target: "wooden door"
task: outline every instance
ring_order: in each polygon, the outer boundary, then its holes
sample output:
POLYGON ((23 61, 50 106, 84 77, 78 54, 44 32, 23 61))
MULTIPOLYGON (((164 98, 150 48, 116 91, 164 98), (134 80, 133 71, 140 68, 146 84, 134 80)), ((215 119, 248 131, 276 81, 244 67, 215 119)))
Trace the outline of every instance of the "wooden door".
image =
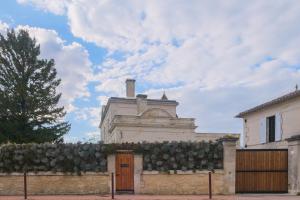
POLYGON ((237 150, 236 159, 236 193, 284 193, 288 192, 288 151, 285 149, 276 150, 272 149, 258 149, 254 150, 237 150))
POLYGON ((116 156, 116 191, 123 192, 121 191, 133 192, 134 190, 134 171, 133 154, 129 152, 121 152, 123 153, 118 153, 116 156))

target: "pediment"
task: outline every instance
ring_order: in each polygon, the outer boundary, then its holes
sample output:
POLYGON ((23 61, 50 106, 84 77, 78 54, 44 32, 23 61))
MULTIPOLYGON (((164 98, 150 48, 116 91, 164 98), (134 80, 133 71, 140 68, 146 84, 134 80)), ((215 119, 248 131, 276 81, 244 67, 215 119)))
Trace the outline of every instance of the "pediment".
POLYGON ((142 118, 172 118, 172 115, 170 113, 163 109, 157 108, 151 108, 153 109, 149 109, 143 112, 141 115, 142 118))

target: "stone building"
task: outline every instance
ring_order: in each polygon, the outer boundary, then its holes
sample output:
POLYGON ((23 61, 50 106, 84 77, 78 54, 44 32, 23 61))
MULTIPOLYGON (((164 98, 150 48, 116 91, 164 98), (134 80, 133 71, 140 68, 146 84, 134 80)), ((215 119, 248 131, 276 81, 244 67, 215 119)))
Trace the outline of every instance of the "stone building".
MULTIPOLYGON (((292 92, 267 102, 240 113, 236 117, 243 119, 243 132, 242 139, 244 142, 245 151, 250 155, 251 151, 253 155, 257 155, 262 152, 268 154, 264 154, 264 160, 269 159, 271 162, 267 165, 261 165, 259 166, 264 169, 259 169, 262 173, 266 170, 265 166, 268 166, 268 176, 263 177, 264 180, 273 180, 268 182, 271 188, 276 179, 281 181, 278 181, 285 184, 290 194, 300 195, 300 92, 296 86, 296 90, 292 92), (278 170, 278 162, 283 164, 280 169, 285 168, 285 169, 272 174, 279 176, 285 173, 288 175, 283 177, 270 179, 271 175, 269 166, 273 166, 274 171, 278 170), (285 156, 272 156, 277 152, 278 152, 285 156), (266 155, 270 155, 267 158, 266 155)), ((257 173, 252 176, 259 180, 257 173)))
POLYGON ((174 100, 169 100, 164 93, 160 99, 150 99, 144 94, 135 95, 135 80, 131 79, 126 79, 126 97, 122 98, 118 97, 113 97, 109 98, 107 105, 103 106, 100 125, 101 131, 101 140, 105 143, 141 142, 143 141, 152 142, 173 141, 214 140, 225 135, 226 134, 195 133, 196 126, 194 118, 182 118, 178 117, 176 109, 178 105, 178 102, 174 100))
POLYGON ((295 91, 270 101, 262 104, 250 109, 240 113, 236 117, 243 119, 243 139, 245 147, 252 148, 288 148, 288 143, 286 139, 300 134, 300 90, 295 91))

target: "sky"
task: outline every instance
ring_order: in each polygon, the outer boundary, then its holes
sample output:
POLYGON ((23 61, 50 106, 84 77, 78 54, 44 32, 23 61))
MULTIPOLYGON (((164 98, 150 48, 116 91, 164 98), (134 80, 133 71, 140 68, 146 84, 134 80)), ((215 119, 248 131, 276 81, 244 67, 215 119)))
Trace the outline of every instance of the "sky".
POLYGON ((99 127, 101 106, 106 104, 109 96, 125 97, 125 79, 130 78, 136 79, 136 93, 147 93, 149 98, 160 98, 164 90, 168 98, 179 102, 178 111, 179 117, 191 117, 196 118, 197 132, 242 133, 242 121, 233 117, 238 113, 259 104, 295 90, 295 85, 300 83, 300 0, 247 1, 233 0, 222 1, 212 0, 167 0, 163 1, 157 0, 51 0, 1 0, 0 15, 0 33, 4 34, 7 28, 25 29, 41 44, 41 58, 55 58, 58 75, 63 81, 58 89, 62 94, 60 104, 65 106, 67 112, 66 119, 73 125, 70 131, 65 137, 66 142, 95 141, 100 139, 99 127))

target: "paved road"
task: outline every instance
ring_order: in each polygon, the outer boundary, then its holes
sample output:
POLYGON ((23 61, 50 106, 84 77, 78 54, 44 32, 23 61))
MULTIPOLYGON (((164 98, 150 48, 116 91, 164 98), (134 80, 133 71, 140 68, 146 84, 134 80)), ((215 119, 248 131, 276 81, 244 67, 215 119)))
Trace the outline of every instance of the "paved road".
MULTIPOLYGON (((208 200, 208 196, 207 195, 203 196, 199 195, 196 196, 190 195, 166 196, 168 195, 163 196, 137 195, 118 195, 114 197, 117 200, 208 200)), ((259 194, 259 195, 254 194, 252 195, 247 195, 225 196, 213 196, 213 200, 300 200, 300 196, 280 195, 263 195, 259 194)), ((30 196, 29 195, 28 200, 108 200, 112 198, 108 195, 101 196, 93 195, 81 196, 83 195, 61 195, 59 196, 30 196)), ((21 196, 0 196, 0 200, 22 200, 25 199, 21 196)))

